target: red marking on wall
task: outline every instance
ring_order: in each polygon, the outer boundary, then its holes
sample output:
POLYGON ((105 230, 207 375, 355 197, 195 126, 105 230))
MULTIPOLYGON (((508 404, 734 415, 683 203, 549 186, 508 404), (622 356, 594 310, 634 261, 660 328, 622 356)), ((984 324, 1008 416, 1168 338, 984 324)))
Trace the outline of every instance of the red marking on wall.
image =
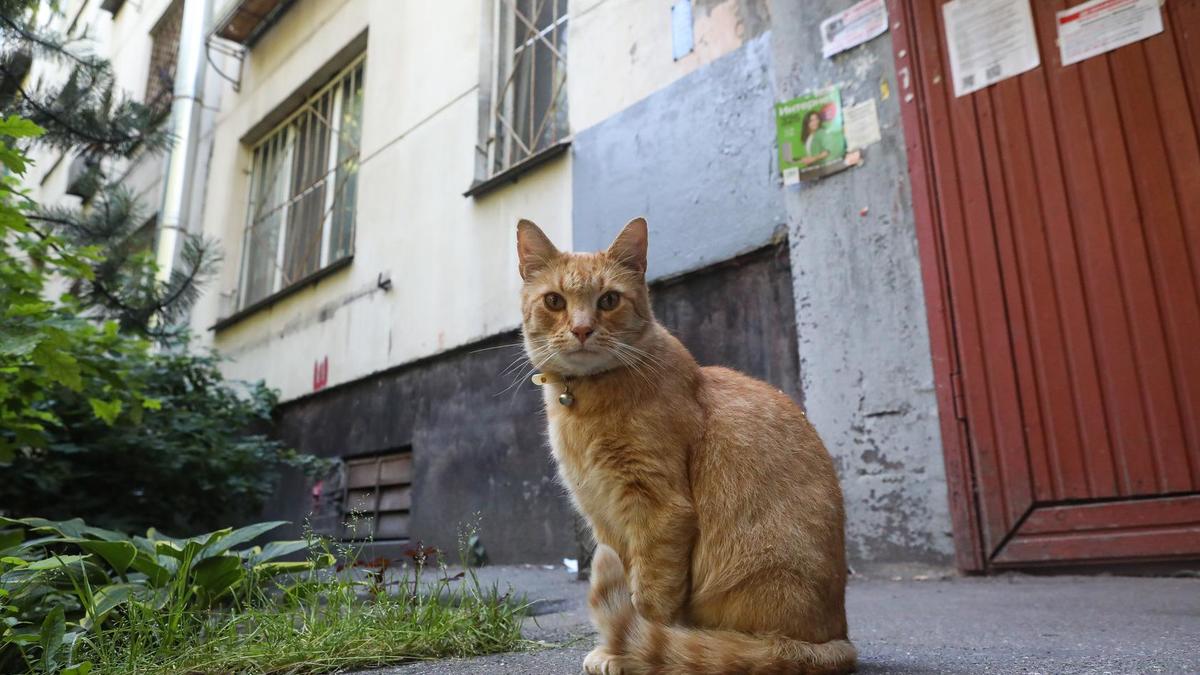
POLYGON ((319 480, 312 486, 311 493, 312 502, 310 511, 314 513, 320 510, 323 492, 323 480, 319 480))
POLYGON ((323 389, 328 383, 328 356, 326 356, 320 361, 314 362, 313 373, 313 391, 317 391, 323 389))

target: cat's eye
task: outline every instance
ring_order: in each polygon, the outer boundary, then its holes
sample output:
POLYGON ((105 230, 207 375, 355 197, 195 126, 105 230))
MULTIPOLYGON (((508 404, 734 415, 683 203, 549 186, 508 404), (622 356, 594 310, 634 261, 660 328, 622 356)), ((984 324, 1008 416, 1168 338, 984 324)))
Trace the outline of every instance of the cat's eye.
POLYGON ((599 298, 597 305, 599 309, 607 311, 615 308, 619 304, 620 298, 620 294, 615 291, 608 291, 599 298))
POLYGON ((560 311, 566 308, 566 303, 565 298, 557 293, 552 292, 547 294, 543 297, 543 301, 547 309, 554 311, 560 311))

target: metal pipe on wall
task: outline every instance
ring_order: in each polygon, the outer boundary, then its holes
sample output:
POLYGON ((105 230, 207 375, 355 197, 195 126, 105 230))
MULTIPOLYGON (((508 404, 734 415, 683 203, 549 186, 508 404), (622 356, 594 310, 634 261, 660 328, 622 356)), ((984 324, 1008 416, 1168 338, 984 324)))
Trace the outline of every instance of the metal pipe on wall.
POLYGON ((193 175, 195 169, 203 104, 202 98, 207 67, 205 56, 205 43, 210 21, 212 0, 182 0, 184 4, 170 118, 170 130, 174 140, 166 161, 162 205, 159 213, 156 257, 159 281, 168 281, 174 271, 183 241, 181 233, 187 229, 184 218, 189 208, 193 175))

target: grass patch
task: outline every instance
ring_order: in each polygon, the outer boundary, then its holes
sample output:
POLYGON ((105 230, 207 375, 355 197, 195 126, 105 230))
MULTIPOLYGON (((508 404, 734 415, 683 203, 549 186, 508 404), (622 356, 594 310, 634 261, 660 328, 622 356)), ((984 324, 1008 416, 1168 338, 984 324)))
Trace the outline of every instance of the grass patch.
POLYGON ((249 673, 322 673, 341 669, 380 666, 412 660, 472 656, 520 649, 523 605, 480 584, 472 573, 455 580, 442 572, 434 583, 424 583, 418 574, 406 570, 395 584, 399 591, 363 593, 363 585, 376 583, 352 580, 347 572, 331 573, 320 579, 310 579, 264 594, 245 606, 230 609, 184 613, 171 628, 171 616, 143 606, 132 606, 122 620, 83 639, 76 649, 76 659, 94 662, 96 672, 120 674, 249 673))
MULTIPOLYGON (((89 527, 82 520, 0 519, 0 523, 21 529, 0 530, 0 673, 33 673, 37 675, 148 675, 320 673, 430 659, 500 653, 530 646, 520 636, 527 603, 482 584, 471 567, 452 576, 445 566, 429 563, 437 550, 417 545, 404 565, 396 566, 385 560, 361 563, 356 548, 309 535, 308 539, 249 545, 253 539, 283 524, 274 522, 218 531, 187 539, 173 539, 152 531, 142 538, 89 527), (279 559, 303 553, 305 561, 279 559)), ((460 559, 466 562, 467 539, 460 543, 460 559)))

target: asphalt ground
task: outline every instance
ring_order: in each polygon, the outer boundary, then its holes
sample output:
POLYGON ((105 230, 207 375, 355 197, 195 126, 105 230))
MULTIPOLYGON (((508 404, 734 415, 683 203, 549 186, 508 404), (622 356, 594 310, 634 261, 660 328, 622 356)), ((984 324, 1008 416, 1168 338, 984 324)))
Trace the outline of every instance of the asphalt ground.
MULTIPOLYGON (((1200 673, 1200 579, 1192 577, 1051 576, 1005 575, 993 577, 963 577, 937 570, 903 574, 852 577, 847 596, 851 636, 860 653, 859 673, 1200 673)), ((481 576, 535 600, 534 616, 525 627, 525 637, 545 644, 529 651, 467 659, 413 663, 368 672, 374 675, 445 674, 501 674, 558 675, 578 673, 584 655, 591 649, 595 635, 585 614, 587 583, 574 581, 565 570, 529 566, 485 567, 481 576)))

